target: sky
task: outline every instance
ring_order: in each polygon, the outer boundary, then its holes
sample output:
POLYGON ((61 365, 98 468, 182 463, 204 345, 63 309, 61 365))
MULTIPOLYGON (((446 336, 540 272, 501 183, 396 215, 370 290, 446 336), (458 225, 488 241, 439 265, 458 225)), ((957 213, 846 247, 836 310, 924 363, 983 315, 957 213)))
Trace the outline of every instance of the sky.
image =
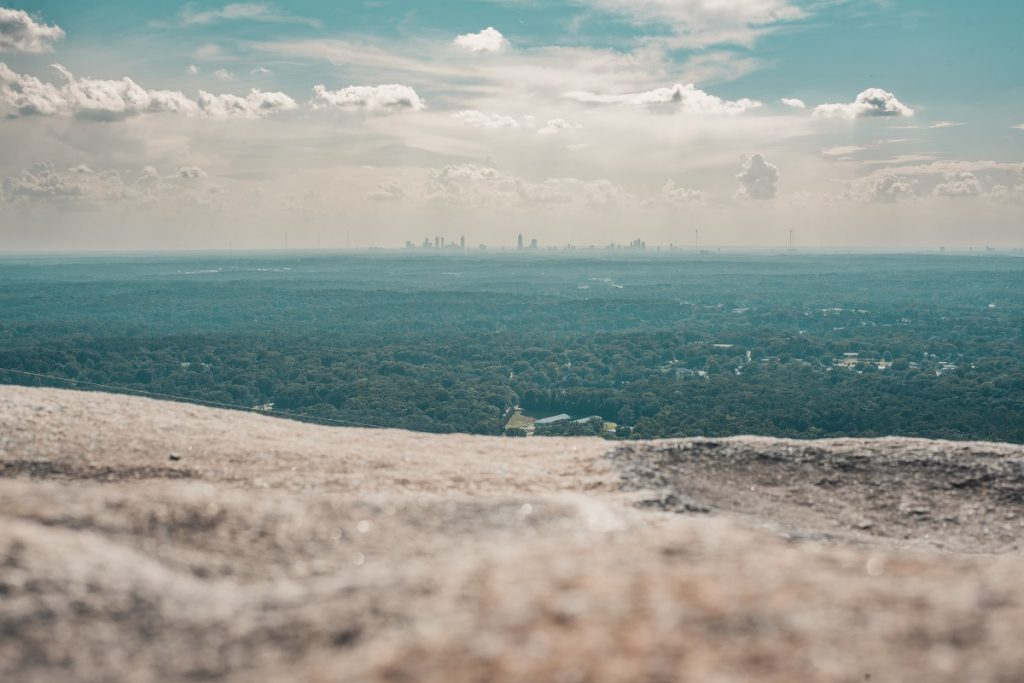
POLYGON ((746 247, 784 246, 792 229, 797 247, 899 249, 1024 248, 1024 3, 1008 0, 971 3, 930 0, 532 0, 193 2, 0 0, 0 250, 228 249, 396 247, 436 236, 497 248, 514 246, 519 232, 545 246, 629 243, 746 247))

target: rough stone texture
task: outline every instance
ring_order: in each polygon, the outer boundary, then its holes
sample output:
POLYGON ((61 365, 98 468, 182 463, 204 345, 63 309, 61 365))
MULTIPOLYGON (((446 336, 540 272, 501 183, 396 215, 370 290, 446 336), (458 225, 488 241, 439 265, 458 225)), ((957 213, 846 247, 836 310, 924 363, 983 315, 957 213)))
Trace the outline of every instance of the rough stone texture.
POLYGON ((962 552, 1019 553, 1024 546, 1024 448, 998 443, 973 443, 894 438, 803 441, 742 437, 713 440, 698 439, 627 444, 615 450, 610 457, 622 469, 627 488, 659 491, 659 495, 645 499, 640 505, 680 512, 724 512, 776 529, 785 535, 823 540, 952 550, 962 552))
POLYGON ((754 438, 611 444, 587 439, 507 439, 326 428, 258 416, 120 396, 0 387, 0 681, 528 681, 629 682, 636 681, 1024 681, 1024 559, 1020 556, 1024 447, 896 439, 799 442, 754 438))

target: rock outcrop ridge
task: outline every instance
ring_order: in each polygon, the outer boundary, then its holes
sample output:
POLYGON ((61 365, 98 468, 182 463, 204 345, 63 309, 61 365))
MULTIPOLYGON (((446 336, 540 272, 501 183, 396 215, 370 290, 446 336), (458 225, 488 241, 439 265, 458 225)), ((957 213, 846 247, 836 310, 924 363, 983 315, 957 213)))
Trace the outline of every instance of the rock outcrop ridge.
POLYGON ((587 681, 1024 681, 1022 549, 1024 526, 1024 446, 898 439, 799 442, 747 437, 615 444, 594 439, 510 439, 319 427, 260 416, 115 395, 0 386, 0 681, 587 681))

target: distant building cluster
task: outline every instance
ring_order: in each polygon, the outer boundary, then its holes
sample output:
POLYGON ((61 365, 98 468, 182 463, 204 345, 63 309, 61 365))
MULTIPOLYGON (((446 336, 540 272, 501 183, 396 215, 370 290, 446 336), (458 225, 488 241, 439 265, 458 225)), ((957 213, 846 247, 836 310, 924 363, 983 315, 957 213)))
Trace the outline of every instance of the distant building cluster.
MULTIPOLYGON (((405 248, 409 250, 417 249, 458 251, 467 249, 465 236, 461 236, 458 242, 450 241, 445 237, 437 235, 432 238, 427 237, 418 245, 410 239, 405 242, 405 248)), ((647 249, 646 241, 638 237, 627 245, 611 243, 603 247, 593 245, 583 246, 568 244, 561 247, 553 246, 545 247, 546 250, 556 250, 561 249, 570 251, 579 249, 594 250, 600 249, 609 250, 630 250, 641 251, 647 249)), ((516 249, 522 251, 539 251, 541 247, 538 238, 530 238, 528 242, 526 237, 522 233, 518 233, 516 241, 516 249)), ((681 248, 670 244, 666 250, 673 251, 681 248)), ((486 244, 479 244, 477 248, 483 250, 488 248, 486 244)), ((657 251, 666 247, 655 247, 657 251)))
POLYGON ((527 248, 533 250, 539 249, 539 244, 537 238, 532 238, 528 247, 524 246, 524 237, 522 233, 520 233, 517 238, 517 250, 523 250, 527 248))
MULTIPOLYGON (((445 237, 439 236, 434 236, 433 241, 428 237, 425 238, 419 248, 425 249, 466 250, 466 239, 463 234, 458 242, 452 241, 448 241, 445 237)), ((410 240, 407 240, 405 245, 406 249, 414 249, 418 247, 410 240)), ((486 246, 481 244, 480 247, 482 250, 486 246)))
MULTIPOLYGON (((520 232, 516 237, 515 249, 519 251, 556 251, 560 250, 569 251, 581 250, 594 251, 598 250, 613 251, 648 251, 648 243, 639 236, 626 244, 613 242, 605 245, 583 245, 569 244, 541 247, 538 238, 527 238, 520 232)), ((456 241, 437 235, 432 238, 426 236, 419 245, 410 239, 405 242, 405 248, 409 250, 419 249, 430 250, 462 251, 467 250, 467 241, 464 235, 456 241)), ((660 252, 695 252, 701 254, 710 254, 722 251, 722 247, 706 248, 700 243, 700 230, 695 232, 695 242, 687 246, 671 243, 651 246, 650 250, 660 252)), ((793 236, 794 231, 789 230, 789 251, 795 251, 793 236)), ((995 255, 1000 251, 991 247, 984 247, 984 254, 995 255)), ((1024 249, 1015 248, 1003 251, 1015 253, 1024 253, 1024 249)), ((981 253, 972 247, 958 253, 981 253)), ((947 254, 946 246, 938 246, 937 253, 947 254)), ((489 246, 482 243, 477 245, 476 249, 484 250, 489 246)), ((498 250, 508 250, 513 248, 508 246, 499 246, 498 250)), ((285 234, 285 247, 288 247, 288 236, 285 234)))

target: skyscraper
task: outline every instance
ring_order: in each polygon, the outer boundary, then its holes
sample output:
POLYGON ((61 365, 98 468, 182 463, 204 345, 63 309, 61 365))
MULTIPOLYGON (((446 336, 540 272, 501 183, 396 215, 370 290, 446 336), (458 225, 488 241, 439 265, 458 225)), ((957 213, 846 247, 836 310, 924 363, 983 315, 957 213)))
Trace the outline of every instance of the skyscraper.
POLYGON ((521 233, 518 235, 518 239, 517 248, 521 250, 524 248, 524 239, 522 234, 521 233))

